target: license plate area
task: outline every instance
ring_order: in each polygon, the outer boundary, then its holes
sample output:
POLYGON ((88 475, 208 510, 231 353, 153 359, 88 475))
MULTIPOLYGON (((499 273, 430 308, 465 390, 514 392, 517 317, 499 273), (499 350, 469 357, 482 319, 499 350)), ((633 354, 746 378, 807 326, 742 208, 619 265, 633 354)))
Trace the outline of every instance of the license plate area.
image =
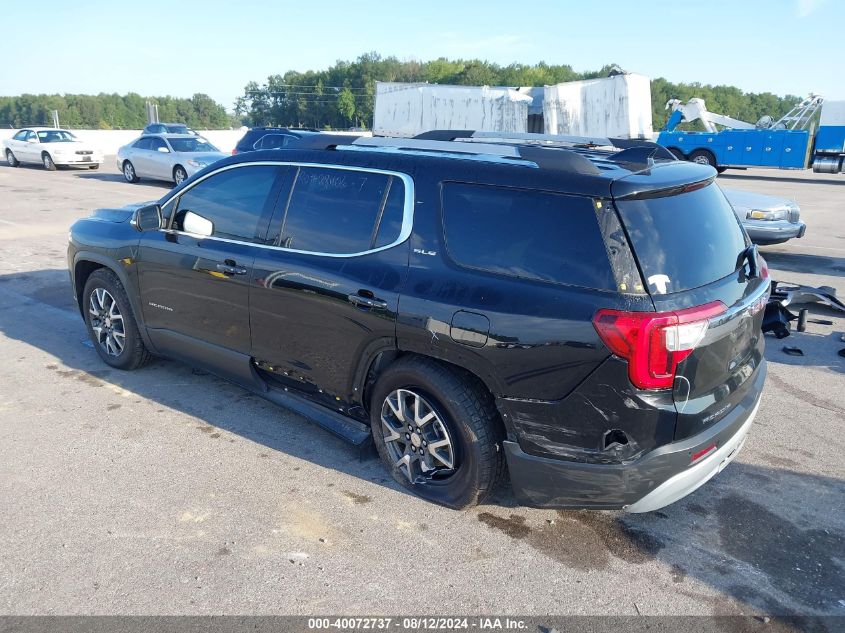
POLYGON ((82 162, 92 162, 92 157, 87 155, 82 157, 82 162))

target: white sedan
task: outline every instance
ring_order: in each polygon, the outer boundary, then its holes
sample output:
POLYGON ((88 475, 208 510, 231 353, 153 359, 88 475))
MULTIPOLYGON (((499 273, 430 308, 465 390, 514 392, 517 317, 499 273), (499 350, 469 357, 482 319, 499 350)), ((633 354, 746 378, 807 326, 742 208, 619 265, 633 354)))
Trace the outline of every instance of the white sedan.
POLYGON ((41 163, 46 170, 53 171, 59 166, 80 166, 97 169, 103 159, 102 151, 80 140, 69 131, 56 128, 33 127, 20 130, 12 137, 3 141, 5 157, 10 166, 16 167, 23 163, 41 163))
POLYGON ((141 178, 170 181, 178 185, 187 178, 203 168, 227 156, 201 136, 186 134, 145 134, 131 143, 120 148, 117 155, 117 167, 123 174, 127 182, 136 182, 141 178))

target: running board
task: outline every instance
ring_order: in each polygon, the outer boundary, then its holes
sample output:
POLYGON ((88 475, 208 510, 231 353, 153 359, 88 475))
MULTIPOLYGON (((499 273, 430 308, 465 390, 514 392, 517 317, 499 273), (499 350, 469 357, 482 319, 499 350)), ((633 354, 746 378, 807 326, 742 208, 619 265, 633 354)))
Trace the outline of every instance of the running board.
POLYGON ((371 437, 371 432, 369 426, 299 396, 270 385, 269 390, 261 395, 269 400, 306 417, 333 434, 357 446, 365 444, 371 437))

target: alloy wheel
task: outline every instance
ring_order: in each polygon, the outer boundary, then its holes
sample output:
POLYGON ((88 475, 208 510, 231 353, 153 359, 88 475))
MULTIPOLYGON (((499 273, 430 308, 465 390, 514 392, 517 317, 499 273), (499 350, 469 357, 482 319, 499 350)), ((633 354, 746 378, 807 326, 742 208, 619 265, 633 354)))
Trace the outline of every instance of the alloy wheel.
POLYGON ((91 294, 89 300, 89 317, 93 333, 99 345, 108 355, 117 357, 122 353, 125 345, 125 329, 123 317, 114 298, 106 289, 97 287, 91 294))
POLYGON ((447 427, 433 406, 421 395, 409 389, 398 389, 388 394, 383 403, 381 413, 381 422, 385 446, 394 464, 413 483, 421 479, 444 478, 454 473, 457 465, 454 446, 447 427))
POLYGON ((176 185, 181 184, 187 177, 187 175, 183 169, 177 167, 174 174, 174 178, 176 185))
POLYGON ((126 180, 130 182, 134 181, 135 175, 134 169, 132 164, 127 162, 124 166, 123 172, 126 180))

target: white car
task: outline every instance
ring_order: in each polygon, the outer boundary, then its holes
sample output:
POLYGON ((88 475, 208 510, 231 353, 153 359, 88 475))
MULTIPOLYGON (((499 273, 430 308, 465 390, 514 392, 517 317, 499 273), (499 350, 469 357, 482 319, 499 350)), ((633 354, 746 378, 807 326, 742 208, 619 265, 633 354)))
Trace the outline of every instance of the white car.
POLYGON ((10 166, 16 167, 23 163, 41 163, 48 171, 53 171, 59 166, 81 166, 96 170, 102 162, 104 156, 100 150, 80 140, 69 131, 56 128, 32 127, 21 129, 12 137, 3 141, 5 157, 10 166))
POLYGON ((227 156, 201 136, 186 134, 145 134, 118 150, 116 164, 127 182, 136 182, 142 178, 170 181, 178 185, 187 178, 203 168, 227 156))

